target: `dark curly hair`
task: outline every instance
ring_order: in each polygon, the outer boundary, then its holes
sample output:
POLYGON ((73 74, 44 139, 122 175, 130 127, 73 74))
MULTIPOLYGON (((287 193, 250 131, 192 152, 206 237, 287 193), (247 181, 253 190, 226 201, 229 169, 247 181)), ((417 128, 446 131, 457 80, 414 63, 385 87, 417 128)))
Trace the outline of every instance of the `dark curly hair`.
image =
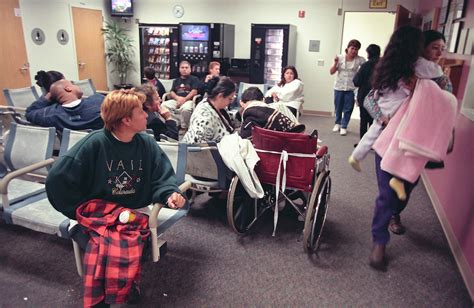
POLYGON ((392 35, 386 48, 383 56, 376 66, 372 85, 374 89, 382 89, 387 88, 392 90, 396 90, 400 79, 405 82, 408 83, 411 77, 413 77, 415 73, 415 64, 417 60, 423 53, 423 35, 420 29, 410 26, 403 26, 396 30, 392 35))
POLYGON ((36 84, 47 92, 49 92, 52 84, 57 81, 65 78, 63 74, 57 71, 55 71, 51 70, 46 72, 42 70, 40 72, 39 70, 35 76, 36 84))
POLYGON ((285 81, 284 75, 287 70, 291 70, 292 71, 294 75, 294 79, 298 79, 298 74, 296 68, 293 66, 287 66, 282 69, 281 79, 279 83, 277 85, 280 87, 284 86, 286 83, 286 79, 285 81))

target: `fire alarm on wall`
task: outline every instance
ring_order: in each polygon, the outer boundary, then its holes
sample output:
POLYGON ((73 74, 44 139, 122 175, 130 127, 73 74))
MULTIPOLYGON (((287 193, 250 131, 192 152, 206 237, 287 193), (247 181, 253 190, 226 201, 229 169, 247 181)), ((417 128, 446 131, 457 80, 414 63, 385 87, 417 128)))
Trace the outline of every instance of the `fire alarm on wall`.
POLYGON ((299 10, 298 15, 299 18, 304 18, 305 16, 305 10, 299 10))

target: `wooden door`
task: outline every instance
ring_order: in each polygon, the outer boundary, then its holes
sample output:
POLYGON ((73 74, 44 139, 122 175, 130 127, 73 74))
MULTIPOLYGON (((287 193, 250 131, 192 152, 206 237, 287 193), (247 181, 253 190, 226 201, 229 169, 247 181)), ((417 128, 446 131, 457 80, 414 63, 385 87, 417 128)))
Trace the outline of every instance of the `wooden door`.
MULTIPOLYGON (((0 80, 0 90, 7 88, 20 88, 30 86, 31 82, 29 69, 29 65, 27 57, 21 17, 15 15, 15 8, 19 14, 19 0, 0 0, 0 19, 2 22, 0 29, 0 40, 1 44, 0 51, 0 65, 1 69, 0 80)), ((3 93, 0 96, 0 104, 7 105, 3 93)))
POLYGON ((396 30, 400 27, 406 25, 410 25, 410 16, 411 12, 407 9, 404 7, 400 5, 397 5, 395 22, 394 26, 394 30, 396 30))
POLYGON ((106 66, 105 59, 104 39, 101 30, 103 26, 102 10, 89 9, 73 7, 72 10, 75 41, 79 79, 81 80, 91 78, 97 90, 107 90, 106 66))

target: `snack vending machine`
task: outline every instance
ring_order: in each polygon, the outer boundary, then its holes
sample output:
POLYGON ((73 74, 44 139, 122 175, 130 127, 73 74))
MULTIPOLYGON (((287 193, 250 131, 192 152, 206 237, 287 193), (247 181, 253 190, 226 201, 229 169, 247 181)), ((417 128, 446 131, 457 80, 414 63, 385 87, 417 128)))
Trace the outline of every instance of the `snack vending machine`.
POLYGON ((179 25, 151 24, 139 24, 140 46, 140 58, 141 76, 143 79, 144 73, 144 68, 150 66, 154 67, 156 71, 156 76, 161 79, 172 79, 178 77, 179 73, 178 69, 179 55, 179 25))
POLYGON ((296 47, 296 27, 292 25, 279 25, 257 24, 251 24, 251 50, 250 73, 250 82, 260 84, 264 83, 272 86, 280 81, 282 68, 288 65, 295 65, 296 47))
POLYGON ((226 75, 225 68, 229 66, 230 58, 234 57, 234 35, 235 29, 234 25, 218 23, 182 23, 180 26, 180 60, 186 60, 190 62, 192 67, 192 74, 201 78, 207 74, 209 61, 217 61, 221 63, 221 74, 226 75))

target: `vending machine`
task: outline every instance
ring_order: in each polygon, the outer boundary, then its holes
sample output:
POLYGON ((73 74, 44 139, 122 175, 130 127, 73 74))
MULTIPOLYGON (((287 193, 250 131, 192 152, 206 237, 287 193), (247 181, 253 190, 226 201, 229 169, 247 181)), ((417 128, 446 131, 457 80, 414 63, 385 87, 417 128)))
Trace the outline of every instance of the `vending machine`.
POLYGON ((251 50, 250 73, 250 82, 260 84, 264 83, 272 86, 280 81, 282 68, 288 65, 295 65, 296 47, 296 28, 294 25, 260 24, 251 24, 251 50))
POLYGON ((172 79, 178 77, 179 73, 178 69, 179 53, 179 25, 159 24, 139 24, 140 50, 140 59, 141 75, 143 79, 144 68, 150 66, 154 67, 156 71, 156 76, 161 79, 172 79))
POLYGON ((192 67, 192 74, 201 78, 207 73, 209 61, 217 61, 221 63, 221 74, 226 74, 225 70, 229 67, 230 60, 234 55, 234 37, 235 27, 234 25, 218 23, 182 23, 180 26, 180 60, 186 60, 190 62, 192 67))

